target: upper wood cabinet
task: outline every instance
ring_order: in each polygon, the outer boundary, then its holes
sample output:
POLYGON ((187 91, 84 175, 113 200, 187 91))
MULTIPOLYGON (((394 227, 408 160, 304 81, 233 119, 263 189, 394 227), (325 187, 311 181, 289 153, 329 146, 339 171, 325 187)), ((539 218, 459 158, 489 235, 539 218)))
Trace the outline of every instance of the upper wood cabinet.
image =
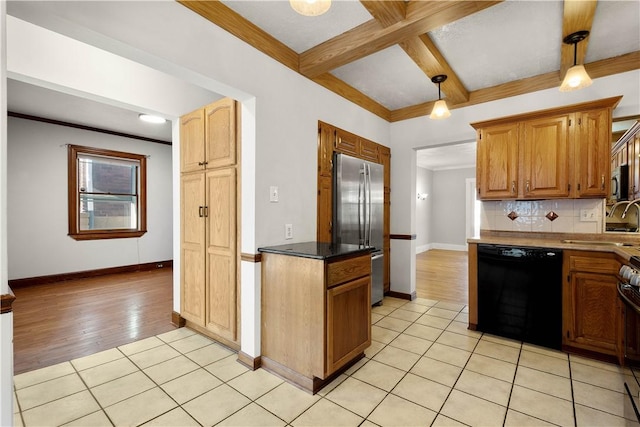
POLYGON ((576 193, 578 197, 607 197, 611 176, 608 165, 611 154, 611 114, 609 109, 598 109, 577 114, 578 136, 575 141, 576 163, 576 193))
POLYGON ((471 124, 477 131, 477 180, 479 199, 489 199, 592 198, 607 197, 610 185, 611 151, 611 112, 622 97, 614 97, 586 103, 502 118, 471 124))
POLYGON ((523 122, 521 144, 523 155, 521 179, 521 195, 526 198, 539 198, 568 197, 570 192, 569 183, 570 162, 569 149, 569 123, 571 119, 568 115, 562 115, 523 122))
POLYGON ((510 123, 491 126, 477 130, 477 178, 479 197, 487 199, 499 199, 516 197, 518 193, 518 133, 519 127, 518 123, 510 123))
POLYGON ((181 172, 187 172, 227 166, 235 164, 237 155, 236 138, 237 128, 230 123, 235 123, 237 112, 237 101, 227 98, 221 100, 181 117, 181 172))
POLYGON ((629 165, 628 166, 629 191, 628 196, 629 200, 633 200, 640 197, 640 120, 638 120, 621 136, 615 142, 612 151, 611 164, 612 168, 625 164, 629 165))

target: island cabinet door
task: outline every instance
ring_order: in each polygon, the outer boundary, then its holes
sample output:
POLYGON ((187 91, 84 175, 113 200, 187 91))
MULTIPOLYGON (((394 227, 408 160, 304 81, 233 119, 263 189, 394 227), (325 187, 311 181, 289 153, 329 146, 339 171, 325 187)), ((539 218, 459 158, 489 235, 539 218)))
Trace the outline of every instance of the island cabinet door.
POLYGON ((327 291, 327 332, 326 377, 347 363, 371 345, 371 314, 370 277, 366 276, 329 289, 327 291))

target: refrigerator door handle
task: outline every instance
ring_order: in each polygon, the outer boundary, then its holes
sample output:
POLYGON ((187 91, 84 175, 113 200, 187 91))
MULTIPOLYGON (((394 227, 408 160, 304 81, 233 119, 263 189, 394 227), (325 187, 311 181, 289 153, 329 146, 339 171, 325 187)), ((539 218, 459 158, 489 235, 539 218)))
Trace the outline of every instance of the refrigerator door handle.
POLYGON ((367 175, 368 186, 367 203, 367 218, 368 230, 367 241, 366 246, 371 246, 372 228, 372 212, 371 183, 371 172, 370 165, 366 163, 367 175))
POLYGON ((364 208, 362 199, 365 192, 365 188, 363 188, 366 184, 366 177, 364 177, 365 172, 362 168, 359 173, 358 192, 358 225, 359 245, 363 245, 365 240, 363 226, 363 213, 363 208, 364 208))

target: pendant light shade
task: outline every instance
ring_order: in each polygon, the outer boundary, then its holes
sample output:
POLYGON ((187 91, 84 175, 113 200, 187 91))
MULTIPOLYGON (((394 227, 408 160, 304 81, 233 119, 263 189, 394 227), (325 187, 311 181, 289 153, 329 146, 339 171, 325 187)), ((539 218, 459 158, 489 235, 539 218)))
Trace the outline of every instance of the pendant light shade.
POLYGON ((305 16, 318 16, 323 14, 328 11, 331 5, 331 0, 290 0, 290 4, 293 9, 298 13, 305 16))
POLYGON ((590 86, 592 82, 583 65, 577 65, 577 43, 585 39, 589 35, 589 31, 579 31, 569 35, 563 39, 564 44, 574 44, 574 65, 568 69, 563 81, 559 89, 562 92, 577 90, 590 86))
POLYGON ((447 75, 436 75, 430 80, 434 83, 438 83, 438 100, 434 105, 433 109, 430 115, 430 119, 444 119, 450 117, 451 113, 449 110, 445 101, 441 99, 441 83, 447 79, 447 75))

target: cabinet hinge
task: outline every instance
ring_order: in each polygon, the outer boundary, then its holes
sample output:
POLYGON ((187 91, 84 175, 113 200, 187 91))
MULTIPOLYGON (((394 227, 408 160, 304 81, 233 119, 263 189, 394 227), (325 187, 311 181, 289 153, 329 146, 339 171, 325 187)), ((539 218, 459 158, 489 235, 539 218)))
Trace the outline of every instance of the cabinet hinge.
POLYGON ((567 338, 570 338, 570 333, 568 330, 566 333, 567 338))
POLYGON ((577 190, 580 191, 581 189, 581 185, 579 182, 577 185, 577 190))
POLYGON ((578 120, 578 125, 580 126, 582 121, 580 117, 578 120))
POLYGON ((479 132, 479 140, 482 140, 482 132, 479 132))
POLYGON ((569 119, 569 126, 572 126, 572 121, 573 120, 569 119))
POLYGON ((567 277, 567 282, 570 283, 570 275, 567 275, 566 279, 567 277))
POLYGON ((568 184, 568 191, 569 193, 571 189, 571 185, 569 184, 568 184))

